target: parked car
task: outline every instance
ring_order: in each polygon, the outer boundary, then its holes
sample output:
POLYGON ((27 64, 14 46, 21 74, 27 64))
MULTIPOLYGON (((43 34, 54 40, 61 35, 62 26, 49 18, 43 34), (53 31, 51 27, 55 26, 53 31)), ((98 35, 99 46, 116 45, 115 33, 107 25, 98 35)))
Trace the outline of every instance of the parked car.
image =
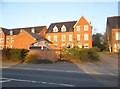
POLYGON ((30 46, 29 49, 32 50, 50 50, 50 47, 46 46, 30 46))

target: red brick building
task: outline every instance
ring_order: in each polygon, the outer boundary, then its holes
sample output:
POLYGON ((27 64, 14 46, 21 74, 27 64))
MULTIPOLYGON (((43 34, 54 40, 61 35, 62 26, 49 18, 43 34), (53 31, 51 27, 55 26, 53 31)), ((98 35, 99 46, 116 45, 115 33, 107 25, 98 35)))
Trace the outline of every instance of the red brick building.
POLYGON ((92 48, 92 27, 90 23, 85 19, 86 18, 82 16, 78 21, 73 21, 63 22, 51 23, 51 24, 48 29, 45 36, 46 36, 47 39, 53 43, 53 45, 51 47, 54 49, 60 49, 66 47, 74 47, 72 46, 77 45, 81 48, 92 48))
POLYGON ((28 49, 31 44, 42 39, 46 39, 44 38, 45 34, 46 30, 47 30, 46 26, 38 26, 36 27, 21 28, 14 29, 10 29, 0 28, 0 49, 7 48, 23 48, 28 49))
POLYGON ((108 17, 107 20, 107 25, 106 29, 107 39, 109 46, 110 53, 111 52, 115 52, 116 53, 120 52, 120 16, 114 16, 112 17, 108 17))

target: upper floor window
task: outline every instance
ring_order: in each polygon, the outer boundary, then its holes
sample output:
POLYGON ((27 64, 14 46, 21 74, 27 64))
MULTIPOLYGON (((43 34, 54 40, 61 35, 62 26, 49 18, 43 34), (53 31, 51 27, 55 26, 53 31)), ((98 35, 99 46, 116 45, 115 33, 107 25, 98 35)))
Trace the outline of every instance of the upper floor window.
POLYGON ((3 38, 0 38, 0 43, 2 43, 3 42, 3 38))
POLYGON ((66 35, 62 35, 62 41, 65 41, 66 39, 66 35))
POLYGON ((13 42, 14 40, 12 37, 10 41, 13 42))
POLYGON ((84 25, 84 31, 88 31, 88 25, 84 25))
POLYGON ((58 42, 57 41, 57 36, 54 36, 54 41, 58 42))
POLYGON ((117 32, 116 35, 116 40, 120 40, 120 32, 117 32))
POLYGON ((80 34, 77 34, 77 40, 80 41, 80 34))
POLYGON ((84 34, 84 40, 88 40, 88 34, 84 34))
POLYGON ((72 35, 69 35, 69 41, 72 41, 72 35))
POLYGON ((77 31, 80 31, 80 26, 77 26, 77 31))
POLYGON ((51 41, 51 36, 48 36, 48 40, 51 41))
POLYGON ((35 33, 35 29, 33 27, 31 30, 32 33, 35 33))
POLYGON ((53 31, 54 32, 58 32, 58 30, 57 26, 54 26, 53 31))
POLYGON ((10 35, 13 35, 13 31, 11 29, 10 31, 10 35))
POLYGON ((61 32, 65 32, 66 30, 66 28, 64 24, 61 28, 61 32))

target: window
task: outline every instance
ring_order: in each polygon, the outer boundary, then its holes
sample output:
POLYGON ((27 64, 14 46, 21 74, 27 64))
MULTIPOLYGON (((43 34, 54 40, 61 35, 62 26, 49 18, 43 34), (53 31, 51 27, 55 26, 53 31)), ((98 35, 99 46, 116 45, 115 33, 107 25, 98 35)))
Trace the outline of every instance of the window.
POLYGON ((62 35, 62 41, 65 41, 66 39, 66 35, 62 35))
POLYGON ((51 36, 48 36, 48 40, 51 41, 51 36))
POLYGON ((14 40, 12 37, 10 41, 13 42, 14 40))
POLYGON ((117 48, 117 46, 118 45, 114 44, 114 48, 117 48))
POLYGON ((80 26, 77 26, 77 31, 80 31, 80 26))
POLYGON ((10 45, 10 48, 14 47, 12 46, 14 45, 10 45))
POLYGON ((88 25, 84 25, 84 31, 88 31, 88 25))
POLYGON ((0 43, 2 43, 3 42, 3 38, 0 38, 0 43))
POLYGON ((69 41, 72 41, 72 35, 69 35, 69 41))
POLYGON ((57 36, 54 36, 54 41, 58 42, 57 41, 57 36))
POLYGON ((84 40, 88 40, 88 34, 84 34, 84 40))
POLYGON ((53 28, 53 32, 58 32, 58 28, 56 26, 53 28))
POLYGON ((66 30, 66 28, 64 24, 61 28, 61 32, 65 32, 66 30))
POLYGON ((3 45, 0 45, 0 50, 2 50, 3 49, 3 45))
POLYGON ((65 44, 62 44, 62 46, 65 46, 65 44))
POLYGON ((89 44, 87 43, 85 43, 84 46, 84 48, 89 48, 89 44))
POLYGON ((11 39, 7 38, 7 42, 11 41, 9 40, 11 39))
POLYGON ((81 48, 82 48, 82 43, 80 42, 78 42, 78 47, 81 48))
POLYGON ((120 40, 120 32, 118 33, 117 31, 116 36, 116 40, 120 40))
POLYGON ((35 29, 33 27, 31 30, 32 33, 35 33, 35 29))
POLYGON ((13 31, 11 29, 10 31, 10 35, 13 35, 13 31))
POLYGON ((80 41, 80 34, 77 34, 77 40, 80 41))

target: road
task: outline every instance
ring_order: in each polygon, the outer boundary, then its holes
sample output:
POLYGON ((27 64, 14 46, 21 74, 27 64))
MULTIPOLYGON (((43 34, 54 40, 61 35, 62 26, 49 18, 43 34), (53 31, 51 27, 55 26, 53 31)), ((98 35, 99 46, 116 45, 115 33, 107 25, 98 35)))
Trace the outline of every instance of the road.
MULTIPOLYGON (((9 68, 3 68, 2 71, 2 78, 0 78, 0 83, 2 83, 2 86, 5 87, 118 87, 118 74, 116 66, 114 68, 111 64, 110 62, 109 66, 104 62, 96 63, 98 64, 94 63, 82 64, 77 65, 69 62, 59 62, 55 64, 21 64, 13 66, 9 68), (104 67, 101 67, 102 66, 104 67)), ((107 60, 106 62, 108 63, 107 60)), ((115 63, 117 62, 112 62, 115 63)))

